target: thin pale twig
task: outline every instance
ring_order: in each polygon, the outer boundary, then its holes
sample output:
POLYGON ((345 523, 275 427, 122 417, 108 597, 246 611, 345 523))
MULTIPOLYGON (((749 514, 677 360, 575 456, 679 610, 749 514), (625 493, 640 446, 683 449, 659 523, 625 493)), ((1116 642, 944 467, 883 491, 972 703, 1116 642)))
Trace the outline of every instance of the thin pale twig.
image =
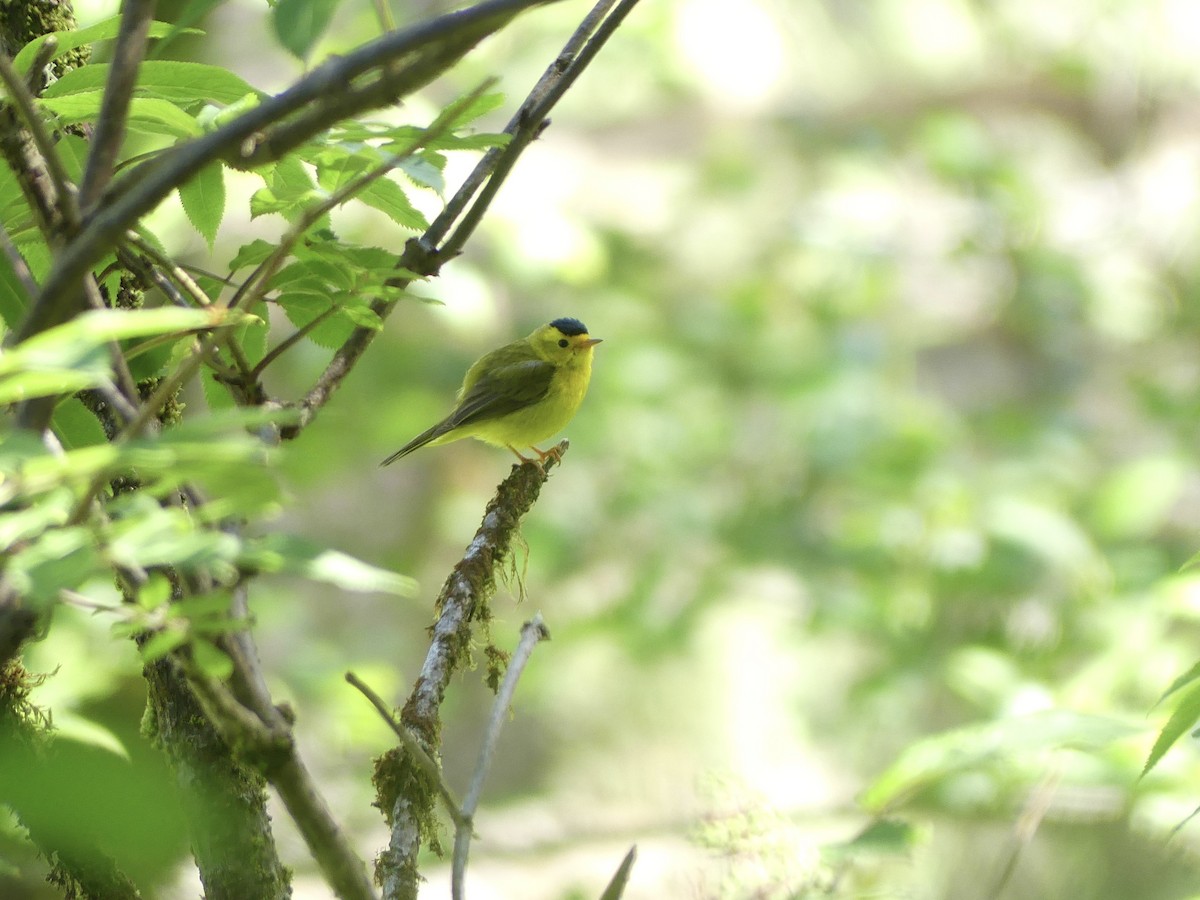
POLYGON ((472 832, 471 824, 482 794, 483 785, 492 762, 501 729, 508 716, 518 681, 537 644, 551 636, 538 612, 522 629, 520 640, 507 668, 504 679, 495 699, 471 782, 462 806, 462 822, 456 827, 452 866, 452 900, 463 900, 465 887, 465 874, 472 832))
POLYGON ((363 694, 393 731, 417 764, 435 786, 450 816, 456 827, 470 827, 469 821, 464 820, 463 814, 458 803, 446 782, 439 766, 421 745, 414 735, 395 719, 387 705, 377 693, 352 672, 347 672, 344 679, 363 694))

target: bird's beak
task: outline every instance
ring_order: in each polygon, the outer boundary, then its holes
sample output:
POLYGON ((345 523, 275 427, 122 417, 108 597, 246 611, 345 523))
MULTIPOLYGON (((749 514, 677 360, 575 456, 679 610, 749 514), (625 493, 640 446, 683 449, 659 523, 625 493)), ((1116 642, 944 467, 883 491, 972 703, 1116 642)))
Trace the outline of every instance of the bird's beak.
POLYGON ((580 342, 578 346, 581 348, 586 348, 591 347, 597 344, 602 342, 603 339, 591 338, 588 339, 580 342))

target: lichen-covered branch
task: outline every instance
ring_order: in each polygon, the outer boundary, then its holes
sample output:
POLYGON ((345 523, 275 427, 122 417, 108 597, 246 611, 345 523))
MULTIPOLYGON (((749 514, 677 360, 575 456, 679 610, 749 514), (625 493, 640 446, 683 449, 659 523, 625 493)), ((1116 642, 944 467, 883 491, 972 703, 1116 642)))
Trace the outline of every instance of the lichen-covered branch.
MULTIPOLYGON (((436 618, 424 664, 401 714, 401 724, 412 732, 432 757, 437 758, 441 731, 440 708, 452 676, 469 664, 474 627, 491 619, 489 602, 495 590, 496 570, 505 562, 523 516, 533 507, 550 471, 570 444, 563 440, 542 467, 532 462, 514 466, 487 506, 478 531, 443 586, 435 605, 436 618)), ((416 855, 423 840, 436 841, 435 808, 438 796, 436 787, 402 746, 384 755, 376 764, 375 781, 379 807, 384 811, 391 830, 391 840, 377 861, 376 874, 386 900, 409 900, 416 897, 417 883, 416 855)))

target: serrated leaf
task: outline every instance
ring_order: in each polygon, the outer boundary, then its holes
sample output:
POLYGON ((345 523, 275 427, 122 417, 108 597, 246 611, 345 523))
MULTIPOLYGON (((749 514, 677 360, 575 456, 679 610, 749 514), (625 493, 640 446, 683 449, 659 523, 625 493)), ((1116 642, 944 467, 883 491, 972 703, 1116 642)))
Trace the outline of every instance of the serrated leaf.
POLYGON ((192 224, 206 241, 211 252, 225 209, 226 198, 224 176, 224 166, 218 162, 204 168, 194 177, 179 187, 178 191, 185 213, 192 224))
POLYGON ((1200 661, 1197 661, 1189 670, 1182 675, 1176 678, 1168 688, 1161 696, 1156 704, 1160 703, 1177 691, 1194 681, 1200 678, 1200 661))
POLYGON ((299 59, 305 60, 313 47, 330 22, 337 8, 339 0, 279 0, 271 11, 272 24, 281 45, 299 59))
POLYGON ((350 321, 335 311, 330 314, 333 305, 328 295, 323 292, 290 292, 278 298, 278 304, 283 310, 289 321, 298 327, 308 326, 315 318, 322 317, 322 322, 312 328, 307 334, 308 339, 319 346, 330 348, 338 346, 346 340, 353 331, 354 327, 350 321))
POLYGON ((340 313, 356 326, 367 328, 378 331, 383 328, 383 321, 370 307, 363 304, 345 305, 340 307, 340 313))
POLYGON ((104 443, 107 439, 104 429, 96 416, 77 397, 70 397, 57 405, 52 416, 51 425, 64 449, 70 450, 104 443))
POLYGON ((355 195, 366 204, 383 212, 398 225, 413 231, 423 231, 428 228, 428 223, 424 215, 414 207, 407 195, 399 185, 384 176, 371 182, 355 195))
POLYGON ((431 189, 439 195, 443 194, 445 190, 445 181, 443 171, 422 155, 408 158, 402 161, 398 167, 414 184, 431 189))
POLYGON ((243 268, 259 265, 270 256, 277 249, 277 245, 268 242, 262 239, 256 239, 246 244, 242 245, 228 266, 230 273, 236 272, 243 268))

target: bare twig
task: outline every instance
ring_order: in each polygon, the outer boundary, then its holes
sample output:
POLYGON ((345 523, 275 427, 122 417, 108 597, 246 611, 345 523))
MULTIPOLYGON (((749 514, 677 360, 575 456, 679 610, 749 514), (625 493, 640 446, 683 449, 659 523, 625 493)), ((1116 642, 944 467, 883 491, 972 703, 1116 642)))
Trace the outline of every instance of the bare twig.
MULTIPOLYGON (((530 93, 504 131, 512 137, 504 147, 489 152, 495 154, 490 161, 485 157, 477 166, 475 171, 486 175, 486 183, 439 251, 444 258, 451 258, 458 253, 472 234, 521 153, 544 130, 548 113, 592 60, 639 0, 624 0, 610 13, 614 0, 601 0, 587 16, 530 93)), ((462 211, 463 202, 459 201, 460 191, 432 225, 427 239, 437 242, 462 211)), ((474 171, 465 184, 464 189, 475 179, 482 180, 474 171)))
POLYGON ((1043 777, 1031 792, 1021 812, 1013 826, 1007 855, 989 896, 997 899, 1002 896, 1014 873, 1023 852, 1030 844, 1050 808, 1062 777, 1061 766, 1056 765, 1043 777))
POLYGON ((357 689, 369 700, 380 715, 398 737, 405 748, 436 788, 456 828, 465 827, 469 828, 471 824, 464 819, 460 806, 446 782, 439 766, 411 732, 410 732, 394 718, 389 708, 379 695, 352 672, 347 672, 344 679, 357 689))
POLYGON ((599 900, 619 900, 623 895, 631 874, 632 868, 637 858, 637 848, 634 844, 626 854, 610 882, 606 887, 599 900))
POLYGON ((123 0, 120 27, 115 43, 100 110, 91 139, 89 153, 80 191, 79 204, 85 215, 91 210, 112 177, 116 159, 125 136, 125 124, 139 68, 144 57, 150 26, 154 18, 155 0, 123 0))
POLYGON ((534 649, 539 642, 550 637, 539 612, 523 626, 519 643, 508 665, 505 676, 494 702, 475 770, 462 807, 462 821, 457 823, 452 864, 452 900, 463 900, 465 875, 471 837, 473 818, 482 794, 483 784, 490 769, 499 735, 510 709, 518 681, 534 649))
MULTIPOLYGON (((34 100, 27 86, 15 69, 7 55, 0 53, 0 78, 9 94, 9 99, 19 116, 21 124, 30 135, 50 178, 55 195, 51 200, 60 220, 72 231, 79 226, 80 217, 72 186, 55 148, 49 132, 34 105, 34 100)), ((55 232, 51 221, 43 222, 48 242, 52 247, 60 243, 62 235, 55 232)))

